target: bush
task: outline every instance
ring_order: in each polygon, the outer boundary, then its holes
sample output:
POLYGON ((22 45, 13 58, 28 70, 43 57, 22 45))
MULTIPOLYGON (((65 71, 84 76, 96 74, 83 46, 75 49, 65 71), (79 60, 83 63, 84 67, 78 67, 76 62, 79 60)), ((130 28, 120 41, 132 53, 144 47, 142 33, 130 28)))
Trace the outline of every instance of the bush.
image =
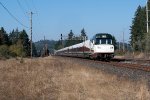
POLYGON ((0 48, 0 57, 3 58, 9 58, 9 52, 10 54, 9 47, 6 45, 1 45, 0 48))
POLYGON ((147 54, 149 52, 150 54, 150 33, 149 33, 145 35, 146 37, 146 43, 145 47, 147 54))
POLYGON ((22 45, 12 45, 10 46, 11 56, 16 57, 17 56, 22 57, 23 56, 24 58, 25 54, 23 51, 22 45))

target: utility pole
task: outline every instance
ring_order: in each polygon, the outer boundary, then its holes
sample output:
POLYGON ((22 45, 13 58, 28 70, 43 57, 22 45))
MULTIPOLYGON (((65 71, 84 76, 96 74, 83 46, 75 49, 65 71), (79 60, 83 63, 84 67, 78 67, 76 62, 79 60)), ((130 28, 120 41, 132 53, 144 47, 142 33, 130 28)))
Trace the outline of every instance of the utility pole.
POLYGON ((46 55, 46 47, 45 36, 44 37, 44 51, 46 55))
POLYGON ((45 35, 44 37, 44 44, 45 42, 45 35))
POLYGON ((33 52, 32 47, 32 18, 33 12, 31 10, 30 15, 30 26, 31 24, 30 28, 31 34, 31 39, 30 43, 31 47, 31 59, 32 57, 32 50, 33 52))
POLYGON ((47 47, 48 49, 47 45, 46 40, 44 35, 44 52, 45 56, 49 55, 47 53, 47 47))
POLYGON ((148 4, 148 0, 146 3, 146 15, 147 23, 146 21, 147 25, 147 34, 149 31, 149 18, 147 17, 149 17, 148 13, 149 15, 148 4))
POLYGON ((123 32, 123 52, 125 52, 125 44, 124 41, 125 43, 124 38, 124 30, 123 32))
POLYGON ((120 51, 120 42, 118 42, 119 48, 119 53, 120 51))

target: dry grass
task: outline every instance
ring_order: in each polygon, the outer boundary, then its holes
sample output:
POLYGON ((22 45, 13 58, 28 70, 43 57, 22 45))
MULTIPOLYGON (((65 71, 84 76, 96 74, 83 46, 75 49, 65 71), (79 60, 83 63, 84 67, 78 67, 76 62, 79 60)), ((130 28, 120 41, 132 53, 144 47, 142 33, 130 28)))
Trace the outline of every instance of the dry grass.
POLYGON ((149 100, 150 96, 150 92, 149 92, 145 81, 133 82, 129 80, 124 78, 121 79, 114 75, 107 74, 95 68, 91 68, 77 64, 75 64, 71 61, 61 60, 55 58, 49 57, 46 58, 32 59, 32 61, 29 59, 24 59, 24 63, 20 63, 20 61, 13 59, 5 61, 0 61, 0 100, 149 100))

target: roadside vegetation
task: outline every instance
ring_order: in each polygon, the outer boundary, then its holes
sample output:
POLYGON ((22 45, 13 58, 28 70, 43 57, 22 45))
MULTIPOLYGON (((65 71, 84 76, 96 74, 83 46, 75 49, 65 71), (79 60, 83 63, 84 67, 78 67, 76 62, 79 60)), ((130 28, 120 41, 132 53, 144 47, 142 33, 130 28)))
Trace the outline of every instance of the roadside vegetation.
MULTIPOLYGON (((135 54, 138 54, 135 52, 140 52, 144 54, 144 57, 148 57, 146 58, 150 57, 150 43, 149 45, 150 41, 150 32, 147 33, 146 24, 147 20, 146 22, 146 6, 139 6, 136 11, 134 17, 132 21, 131 30, 131 35, 130 39, 131 39, 130 43, 132 48, 133 54, 136 56, 135 54)), ((150 0, 148 0, 148 9, 150 9, 150 0)), ((149 15, 147 15, 150 16, 150 14, 149 12, 149 15)), ((149 21, 150 19, 150 17, 149 17, 149 21)), ((149 26, 150 28, 150 23, 149 26)))
MULTIPOLYGON (((0 32, 0 58, 1 58, 5 59, 3 58, 18 57, 29 57, 30 55, 30 50, 31 52, 30 44, 31 46, 30 41, 28 35, 25 30, 19 31, 18 29, 14 30, 8 34, 3 27, 1 27, 0 32)), ((33 44, 33 56, 36 56, 37 54, 37 53, 34 43, 33 44)))
MULTIPOLYGON (((13 30, 9 33, 7 33, 3 27, 1 27, 0 32, 0 59, 6 59, 10 58, 19 57, 26 58, 31 56, 31 42, 27 33, 25 30, 19 31, 18 29, 14 30, 13 30)), ((50 54, 48 53, 53 53, 54 51, 54 49, 55 41, 42 40, 37 42, 32 42, 32 56, 34 57, 47 56, 50 54)))
POLYGON ((85 66, 73 62, 73 61, 69 60, 61 59, 50 57, 44 57, 46 58, 28 59, 24 59, 24 62, 22 63, 21 64, 19 60, 14 59, 10 59, 5 61, 1 60, 0 63, 1 63, 0 70, 0 99, 3 100, 58 100, 111 100, 149 100, 150 96, 149 88, 148 88, 146 80, 138 81, 134 82, 125 77, 118 77, 115 75, 109 74, 97 69, 97 68, 85 66))

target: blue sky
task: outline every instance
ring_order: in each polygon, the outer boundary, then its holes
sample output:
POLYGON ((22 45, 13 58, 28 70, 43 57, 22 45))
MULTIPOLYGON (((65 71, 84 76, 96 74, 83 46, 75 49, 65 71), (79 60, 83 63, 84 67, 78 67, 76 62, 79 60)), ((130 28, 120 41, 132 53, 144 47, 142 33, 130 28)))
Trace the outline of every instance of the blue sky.
MULTIPOLYGON (((33 16, 33 41, 37 41, 42 39, 46 36, 46 39, 51 39, 56 40, 60 39, 60 34, 62 33, 65 37, 69 33, 71 29, 72 29, 75 35, 80 35, 81 29, 84 28, 89 38, 91 38, 94 34, 99 33, 110 33, 116 37, 117 41, 122 41, 122 34, 124 31, 125 35, 125 41, 129 41, 130 34, 129 27, 131 26, 132 20, 133 17, 136 10, 139 5, 144 6, 146 2, 146 0, 0 0, 9 10, 16 18, 26 26, 30 26, 29 15, 27 12, 33 11, 35 13, 33 16)), ((19 28, 18 29, 20 30, 25 29, 28 33, 30 37, 30 31, 29 29, 24 27, 18 23, 0 6, 0 27, 4 27, 7 32, 9 32, 13 29, 19 28)))

